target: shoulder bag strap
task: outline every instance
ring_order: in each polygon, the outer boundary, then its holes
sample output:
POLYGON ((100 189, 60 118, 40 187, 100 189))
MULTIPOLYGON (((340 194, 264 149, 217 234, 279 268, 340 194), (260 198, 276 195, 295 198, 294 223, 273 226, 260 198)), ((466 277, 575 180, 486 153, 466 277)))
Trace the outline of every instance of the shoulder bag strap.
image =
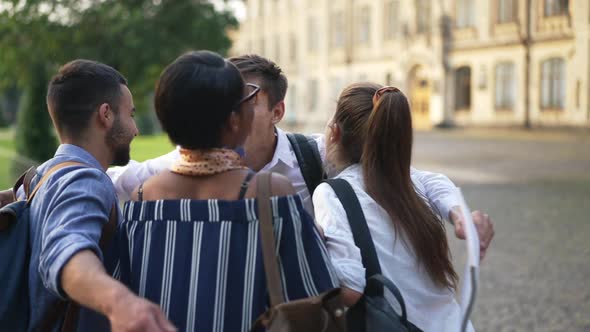
MULTIPOLYGON (((379 261, 365 217, 357 197, 351 185, 345 179, 331 179, 324 181, 332 187, 345 210, 349 224, 351 228, 355 244, 360 249, 362 258, 363 265, 366 270, 366 281, 372 276, 381 273, 379 261)), ((379 294, 383 294, 383 287, 375 287, 379 294)))
POLYGON ((315 189, 326 177, 323 167, 317 144, 312 138, 301 134, 291 133, 287 133, 287 136, 295 153, 299 166, 310 195, 312 195, 315 189))
POLYGON ((271 173, 265 172, 260 172, 257 176, 257 193, 258 215, 260 223, 260 234, 267 287, 269 294, 271 307, 275 306, 284 302, 281 282, 276 255, 275 240, 272 221, 270 196, 271 190, 271 173))

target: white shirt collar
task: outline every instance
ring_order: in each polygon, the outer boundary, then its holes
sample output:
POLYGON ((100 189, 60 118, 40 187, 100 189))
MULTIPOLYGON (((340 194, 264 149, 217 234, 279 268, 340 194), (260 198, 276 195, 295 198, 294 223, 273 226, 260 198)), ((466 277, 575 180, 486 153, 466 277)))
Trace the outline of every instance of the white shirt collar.
POLYGON ((277 137, 277 143, 272 160, 263 169, 269 169, 275 167, 278 163, 280 161, 290 168, 294 168, 297 164, 296 161, 296 157, 289 141, 285 132, 279 128, 275 128, 277 137))

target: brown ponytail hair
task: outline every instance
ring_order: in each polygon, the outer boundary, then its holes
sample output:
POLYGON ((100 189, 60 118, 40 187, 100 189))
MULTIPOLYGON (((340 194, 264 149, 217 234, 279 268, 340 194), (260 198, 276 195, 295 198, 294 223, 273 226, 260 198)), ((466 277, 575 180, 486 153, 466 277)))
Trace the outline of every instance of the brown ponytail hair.
POLYGON ((400 236, 405 245, 413 251, 418 261, 426 270, 430 277, 438 286, 456 288, 458 277, 452 265, 450 251, 443 224, 427 203, 416 192, 410 176, 410 168, 413 139, 411 114, 408 101, 402 92, 396 89, 387 89, 373 102, 373 98, 381 86, 371 83, 357 83, 349 86, 340 95, 334 120, 340 128, 342 133, 341 147, 344 158, 353 163, 362 163, 366 191, 380 206, 384 208, 392 220, 396 234, 400 236))

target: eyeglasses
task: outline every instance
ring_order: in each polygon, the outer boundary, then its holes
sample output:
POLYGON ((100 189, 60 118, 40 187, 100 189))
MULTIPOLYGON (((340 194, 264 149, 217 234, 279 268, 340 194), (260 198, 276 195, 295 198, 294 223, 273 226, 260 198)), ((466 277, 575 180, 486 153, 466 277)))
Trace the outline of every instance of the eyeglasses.
POLYGON ((251 101, 255 101, 255 99, 254 99, 260 91, 261 90, 260 86, 257 85, 252 83, 246 83, 246 86, 252 89, 252 90, 249 94, 245 96, 236 104, 236 108, 240 105, 245 102, 251 101))

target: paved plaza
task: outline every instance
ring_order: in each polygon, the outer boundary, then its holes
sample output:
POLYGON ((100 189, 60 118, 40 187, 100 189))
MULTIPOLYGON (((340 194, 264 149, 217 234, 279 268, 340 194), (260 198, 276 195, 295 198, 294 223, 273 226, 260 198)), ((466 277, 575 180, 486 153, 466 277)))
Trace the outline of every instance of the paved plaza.
MULTIPOLYGON (((491 215, 495 225, 496 235, 481 268, 479 293, 472 321, 478 331, 590 331, 590 132, 565 133, 508 131, 463 131, 454 130, 418 133, 415 142, 414 165, 422 169, 438 171, 449 175, 462 189, 470 206, 485 211, 491 215)), ((452 240, 452 246, 458 272, 463 273, 464 252, 462 241, 452 240)))

